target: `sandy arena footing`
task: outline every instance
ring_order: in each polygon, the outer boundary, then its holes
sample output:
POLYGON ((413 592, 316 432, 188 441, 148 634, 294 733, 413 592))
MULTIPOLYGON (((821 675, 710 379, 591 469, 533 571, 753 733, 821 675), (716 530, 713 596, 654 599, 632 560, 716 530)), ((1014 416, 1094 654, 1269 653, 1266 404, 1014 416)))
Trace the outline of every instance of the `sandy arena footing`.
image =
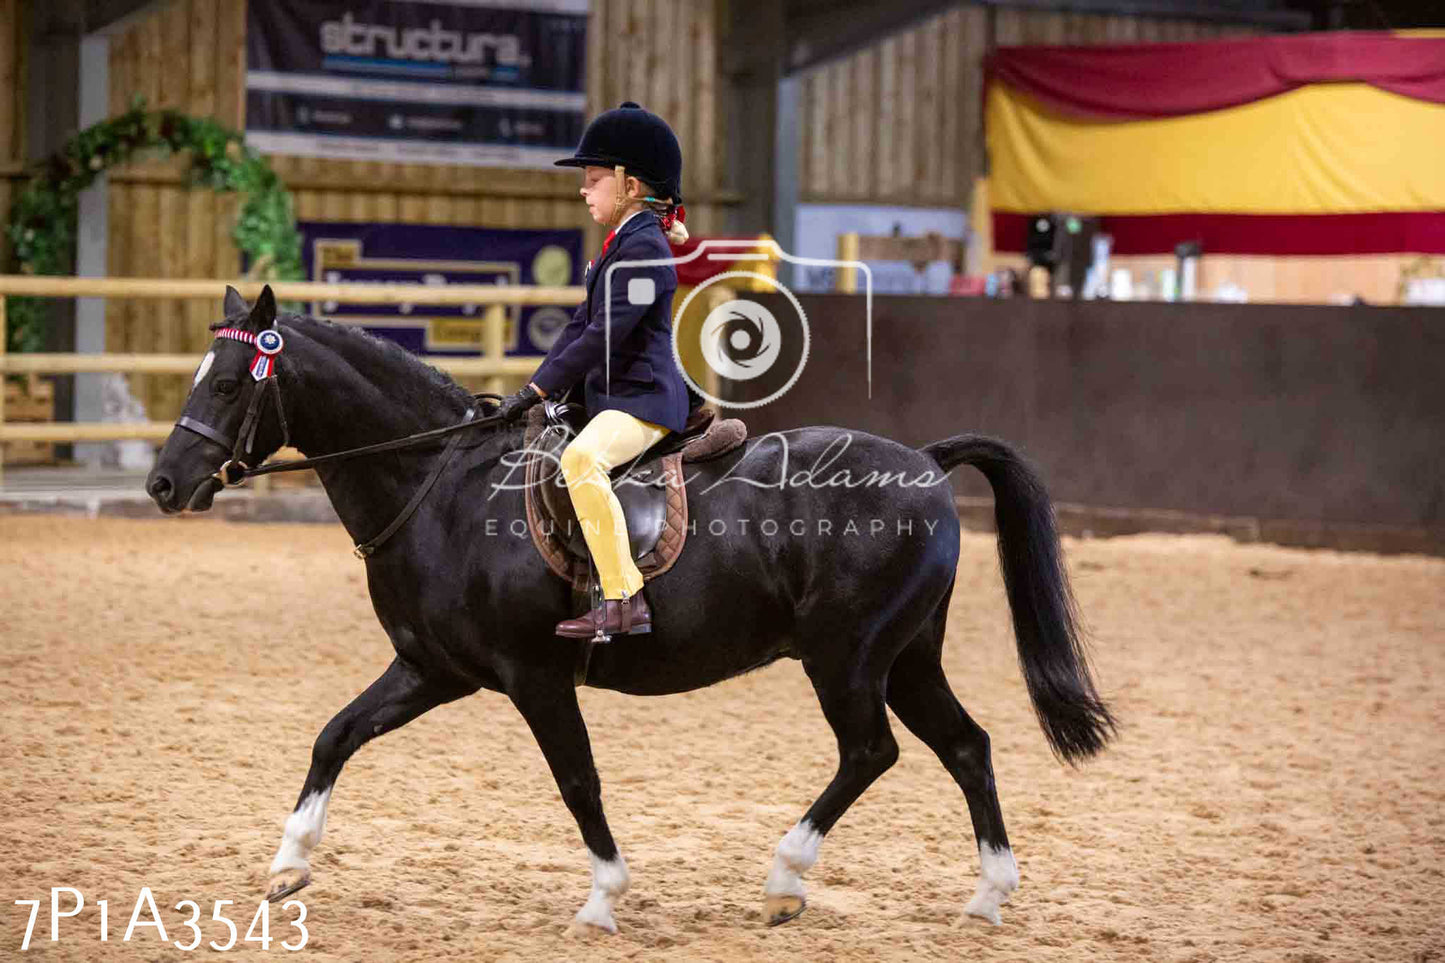
MULTIPOLYGON (((801 669, 790 661, 699 693, 647 700, 582 690, 609 817, 632 876, 615 912, 620 934, 579 948, 567 925, 589 894, 590 861, 531 735, 505 698, 487 692, 442 708, 365 748, 340 777, 307 890, 307 960, 589 959, 802 960, 1445 961, 1445 560, 1241 546, 1222 536, 1147 536, 1066 542, 1074 584, 1095 642, 1097 672, 1123 723, 1117 746, 1077 772, 1056 763, 1038 730, 1017 668, 992 537, 964 534, 944 663, 958 697, 992 736, 994 771, 1023 881, 996 927, 961 919, 979 864, 963 796, 929 751, 896 723, 901 758, 830 833, 808 878, 808 911, 777 929, 761 921, 761 892, 776 844, 833 776, 836 745, 801 669)), ((28 911, 11 900, 45 899, 29 953, 42 960, 171 960, 152 927, 120 941, 141 887, 150 886, 171 940, 191 940, 176 902, 228 899, 244 936, 320 728, 391 659, 366 595, 363 570, 340 527, 0 515, 0 958, 16 959, 28 911), (81 889, 87 906, 49 942, 50 887, 81 889), (98 899, 109 900, 110 942, 100 943, 98 899)), ((272 937, 295 940, 289 914, 273 914, 272 937)), ((202 922, 205 940, 225 941, 224 926, 202 922)))

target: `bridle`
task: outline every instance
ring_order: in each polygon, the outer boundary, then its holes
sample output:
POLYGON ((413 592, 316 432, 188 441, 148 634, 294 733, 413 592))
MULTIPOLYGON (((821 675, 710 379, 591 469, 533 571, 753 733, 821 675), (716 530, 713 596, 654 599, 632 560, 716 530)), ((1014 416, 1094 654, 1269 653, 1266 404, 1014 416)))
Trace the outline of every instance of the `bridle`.
POLYGON ((232 437, 215 428, 188 416, 181 416, 175 424, 220 445, 231 452, 231 457, 209 476, 220 482, 223 487, 239 485, 252 471, 242 459, 243 454, 249 457, 253 449, 264 398, 274 395, 276 411, 282 428, 283 446, 290 444, 290 436, 280 396, 279 382, 276 376, 276 359, 285 345, 280 330, 273 326, 257 335, 238 328, 225 327, 216 331, 216 338, 234 340, 255 346, 258 351, 250 364, 253 386, 245 415, 237 435, 232 437))
MULTIPOLYGON (((280 329, 274 326, 254 334, 239 328, 223 327, 216 331, 216 338, 234 340, 255 346, 257 351, 249 367, 253 380, 245 416, 235 437, 189 416, 181 416, 175 424, 217 444, 230 453, 230 457, 215 471, 197 480, 197 486, 208 479, 218 482, 223 488, 237 486, 249 478, 276 473, 308 470, 324 464, 423 445, 443 437, 452 436, 444 452, 401 513, 378 535, 354 547, 357 557, 366 558, 401 528, 419 506, 455 453, 464 430, 505 424, 499 414, 474 419, 476 408, 469 408, 459 423, 410 435, 400 438, 314 457, 250 467, 242 457, 251 457, 266 398, 272 397, 283 436, 282 446, 290 445, 290 437, 276 372, 278 358, 285 344, 280 329)), ((501 400, 501 396, 489 393, 474 395, 475 400, 501 400)))

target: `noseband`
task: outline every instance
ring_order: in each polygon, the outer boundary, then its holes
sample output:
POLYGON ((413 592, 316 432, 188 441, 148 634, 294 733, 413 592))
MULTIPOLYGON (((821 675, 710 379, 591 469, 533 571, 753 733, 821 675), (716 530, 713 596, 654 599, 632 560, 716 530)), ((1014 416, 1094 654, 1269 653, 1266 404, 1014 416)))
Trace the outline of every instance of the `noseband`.
POLYGON ((279 330, 273 326, 256 335, 241 329, 226 327, 216 331, 216 337, 238 341, 255 346, 256 352, 249 367, 253 382, 246 413, 238 433, 234 438, 215 428, 188 416, 179 417, 177 425, 216 443, 231 452, 231 457, 210 476, 220 482, 224 488, 242 484, 251 470, 241 456, 249 456, 253 450, 264 399, 274 395, 276 412, 281 425, 284 447, 290 440, 276 372, 276 360, 284 346, 284 340, 279 330))

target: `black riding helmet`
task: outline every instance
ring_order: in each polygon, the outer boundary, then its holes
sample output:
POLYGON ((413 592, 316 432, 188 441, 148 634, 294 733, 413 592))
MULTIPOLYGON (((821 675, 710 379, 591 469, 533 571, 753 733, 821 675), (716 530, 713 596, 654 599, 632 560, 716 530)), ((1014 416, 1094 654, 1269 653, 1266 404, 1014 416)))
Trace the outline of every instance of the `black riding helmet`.
POLYGON ((599 166, 611 168, 621 164, 629 175, 636 176, 657 190, 664 199, 670 198, 676 203, 682 200, 680 189, 682 168, 681 150, 675 134, 662 118, 642 108, 636 102, 626 101, 617 108, 603 112, 588 125, 573 157, 556 161, 555 165, 574 167, 599 166))

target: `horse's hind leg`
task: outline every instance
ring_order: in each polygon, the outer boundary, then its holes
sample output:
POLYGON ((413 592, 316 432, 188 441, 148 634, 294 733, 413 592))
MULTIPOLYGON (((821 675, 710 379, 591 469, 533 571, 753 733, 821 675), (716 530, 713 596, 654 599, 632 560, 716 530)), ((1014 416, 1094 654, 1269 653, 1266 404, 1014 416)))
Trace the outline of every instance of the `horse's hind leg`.
POLYGON ((904 725, 933 750, 964 792, 979 848, 981 873, 976 894, 966 906, 967 913, 999 924, 999 909, 1019 883, 1018 871, 1006 834, 990 760, 989 735, 970 718, 954 696, 946 680, 939 659, 943 622, 947 606, 945 601, 932 623, 902 651, 889 672, 887 702, 904 725))
POLYGON ((322 838, 328 801, 334 783, 346 761, 365 743, 410 721, 436 706, 468 694, 475 689, 442 684, 423 676, 399 659, 393 661, 383 674, 326 725, 314 743, 311 766, 296 805, 285 824, 282 842, 271 865, 267 900, 278 900, 310 883, 309 855, 322 838))
POLYGON ((820 700, 826 718, 836 734, 839 750, 839 764, 834 779, 794 828, 779 842, 764 893, 764 919, 772 926, 799 916, 806 904, 802 876, 815 863, 822 839, 855 800, 895 762, 899 751, 888 724, 881 673, 874 677, 862 664, 818 666, 803 662, 820 700))

